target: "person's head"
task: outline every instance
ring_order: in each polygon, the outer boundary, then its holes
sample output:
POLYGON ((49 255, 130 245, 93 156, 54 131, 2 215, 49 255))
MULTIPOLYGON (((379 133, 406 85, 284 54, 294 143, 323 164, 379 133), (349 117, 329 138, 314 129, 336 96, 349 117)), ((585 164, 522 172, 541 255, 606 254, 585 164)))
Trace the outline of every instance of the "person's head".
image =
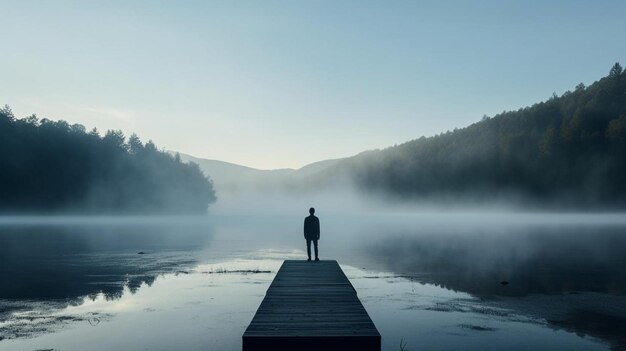
POLYGON ((312 206, 309 210, 310 215, 314 215, 315 211, 315 210, 312 206))

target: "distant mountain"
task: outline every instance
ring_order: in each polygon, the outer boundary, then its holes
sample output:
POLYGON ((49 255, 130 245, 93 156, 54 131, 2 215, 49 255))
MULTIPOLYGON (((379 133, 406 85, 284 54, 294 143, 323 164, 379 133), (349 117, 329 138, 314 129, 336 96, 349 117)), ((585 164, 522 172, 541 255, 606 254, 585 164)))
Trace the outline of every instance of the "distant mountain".
MULTIPOLYGON (((216 189, 219 193, 255 190, 276 190, 287 189, 294 186, 298 186, 308 178, 341 161, 341 159, 324 160, 307 165, 299 169, 284 169, 262 170, 227 162, 217 160, 198 158, 187 154, 179 153, 181 159, 185 162, 193 162, 199 165, 201 170, 206 174, 210 176, 216 189)), ((176 154, 173 150, 169 153, 176 154)))
POLYGON ((295 173, 301 176, 312 176, 317 174, 322 171, 327 169, 333 165, 341 163, 342 160, 345 160, 342 158, 340 159, 334 159, 324 160, 316 162, 306 165, 295 171, 295 173))

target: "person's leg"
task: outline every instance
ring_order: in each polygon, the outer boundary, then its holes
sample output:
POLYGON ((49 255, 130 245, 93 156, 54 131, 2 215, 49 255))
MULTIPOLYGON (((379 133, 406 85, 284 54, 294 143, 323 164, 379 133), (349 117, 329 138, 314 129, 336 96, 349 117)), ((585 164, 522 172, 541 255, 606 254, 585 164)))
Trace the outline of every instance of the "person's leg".
POLYGON ((307 239, 306 241, 307 245, 307 249, 308 259, 311 260, 311 240, 307 239))
MULTIPOLYGON (((314 243, 315 259, 318 260, 319 260, 318 255, 318 240, 315 240, 313 241, 314 243)), ((310 258, 310 253, 309 256, 310 258)))

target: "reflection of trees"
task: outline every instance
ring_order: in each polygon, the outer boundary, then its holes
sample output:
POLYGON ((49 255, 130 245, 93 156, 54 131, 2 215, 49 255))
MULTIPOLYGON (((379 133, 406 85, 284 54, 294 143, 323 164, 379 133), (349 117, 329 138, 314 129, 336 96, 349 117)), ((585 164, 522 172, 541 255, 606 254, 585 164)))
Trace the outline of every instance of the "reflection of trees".
POLYGON ((47 301, 65 301, 69 304, 81 301, 85 297, 94 300, 102 293, 107 300, 119 299, 127 287, 133 294, 144 284, 151 286, 160 274, 172 273, 194 265, 197 261, 193 252, 207 246, 212 235, 211 227, 204 224, 160 224, 156 225, 145 224, 64 226, 49 227, 29 226, 3 227, 0 236, 0 299, 47 301), (138 255, 137 251, 146 251, 145 255, 138 255))
POLYGON ((139 288, 145 283, 146 285, 151 286, 154 282, 156 280, 156 276, 142 275, 144 276, 130 278, 126 283, 126 285, 129 289, 132 294, 136 293, 139 288))
POLYGON ((123 296, 123 290, 121 289, 115 289, 117 290, 110 289, 112 290, 102 292, 104 296, 106 301, 111 301, 119 299, 123 296))
POLYGON ((533 228, 528 232, 509 231, 496 233, 440 232, 421 235, 386 237, 383 241, 372 243, 368 250, 372 257, 385 268, 420 282, 433 284, 447 289, 469 293, 482 298, 485 304, 494 304, 547 320, 552 327, 564 329, 582 335, 588 335, 608 341, 614 350, 626 348, 626 279, 626 239, 622 228, 590 228, 570 227, 562 230, 533 228), (600 293, 594 297, 577 296, 579 292, 600 293), (598 310, 598 305, 603 305, 602 300, 611 306, 598 310), (535 296, 544 296, 548 299, 536 300, 535 296), (554 301, 550 306, 542 305, 548 301, 554 301), (504 280, 509 281, 508 285, 499 284, 504 280))
POLYGON ((592 311, 575 311, 570 314, 566 320, 550 320, 549 322, 559 328, 575 333, 581 337, 590 336, 606 340, 610 343, 612 350, 626 350, 626 318, 596 313, 592 311))
POLYGON ((616 294, 626 293, 626 261, 622 258, 626 248, 626 237, 618 230, 585 230, 576 232, 570 231, 549 231, 534 229, 532 233, 488 233, 482 234, 460 233, 439 233, 431 236, 405 237, 378 243, 369 247, 372 254, 387 267, 397 272, 419 274, 420 279, 447 288, 484 296, 494 295, 511 296, 522 296, 535 293, 544 294, 555 294, 578 291, 589 291, 616 294), (509 281, 510 285, 502 286, 501 281, 509 281))

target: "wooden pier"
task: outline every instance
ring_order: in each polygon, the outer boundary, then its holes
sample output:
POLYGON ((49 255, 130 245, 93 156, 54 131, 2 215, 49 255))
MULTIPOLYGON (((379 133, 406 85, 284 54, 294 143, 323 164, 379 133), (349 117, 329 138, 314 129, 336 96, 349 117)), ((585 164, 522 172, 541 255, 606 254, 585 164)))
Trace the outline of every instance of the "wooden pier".
POLYGON ((358 298, 355 290, 335 260, 308 261, 285 260, 277 273, 254 317, 243 335, 243 351, 271 350, 276 351, 284 350, 297 351, 308 350, 323 351, 342 350, 372 350, 379 351, 381 347, 381 336, 358 298))

